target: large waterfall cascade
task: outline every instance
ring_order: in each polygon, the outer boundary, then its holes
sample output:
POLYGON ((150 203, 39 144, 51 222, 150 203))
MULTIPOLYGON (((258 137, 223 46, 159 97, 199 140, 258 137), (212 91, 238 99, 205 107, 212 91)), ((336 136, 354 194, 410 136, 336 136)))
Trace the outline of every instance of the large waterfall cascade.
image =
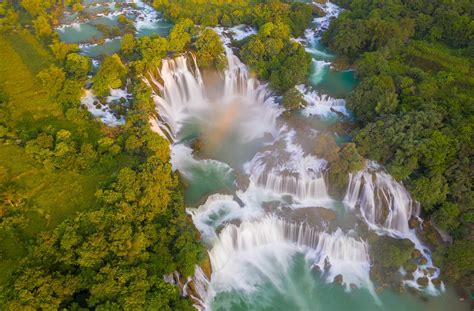
MULTIPOLYGON (((241 172, 249 182, 232 193, 208 193, 199 206, 187 209, 207 246, 213 272, 209 280, 199 267, 194 278, 195 300, 199 309, 211 309, 213 301, 219 294, 236 292, 249 295, 269 286, 280 295, 287 294, 289 284, 298 305, 301 297, 292 281, 284 277, 291 270, 296 255, 302 255, 308 267, 320 272, 320 278, 329 284, 340 278, 347 292, 354 288, 366 290, 376 303, 380 303, 369 275, 371 264, 368 243, 353 230, 331 230, 305 222, 297 222, 277 216, 263 206, 276 202, 276 208, 283 206, 293 209, 319 207, 333 208, 333 201, 328 194, 323 176, 328 161, 316 157, 302 147, 296 136, 296 130, 279 118, 281 111, 267 86, 249 75, 247 67, 233 53, 228 36, 222 28, 216 28, 224 43, 228 66, 221 76, 221 93, 217 96, 208 92, 203 76, 193 55, 183 55, 173 59, 165 59, 159 73, 160 79, 151 76, 146 82, 158 91, 153 95, 159 119, 153 121, 153 129, 172 139, 172 165, 188 180, 194 179, 192 167, 205 167, 229 176, 235 171, 241 172), (197 124, 205 135, 204 143, 226 144, 227 137, 238 137, 229 148, 236 152, 246 144, 257 144, 258 148, 246 159, 241 167, 233 167, 222 160, 196 158, 181 133, 190 123, 197 124)), ((348 189, 344 202, 349 211, 356 213, 377 233, 410 238, 428 259, 428 263, 419 267, 415 272, 413 280, 406 280, 404 284, 421 289, 415 281, 428 268, 434 268, 428 253, 407 224, 411 216, 416 214, 416 204, 402 185, 373 164, 366 169, 351 175, 348 189)), ((311 93, 300 85, 300 92, 326 103, 327 107, 344 109, 344 102, 311 93)), ((427 290, 430 294, 438 294, 431 282, 427 290)), ((316 22, 327 27, 328 18, 316 22)), ((333 6, 329 5, 326 9, 337 14, 333 6)), ((314 281, 309 271, 305 276, 314 281)), ((438 277, 438 271, 431 278, 438 277)))

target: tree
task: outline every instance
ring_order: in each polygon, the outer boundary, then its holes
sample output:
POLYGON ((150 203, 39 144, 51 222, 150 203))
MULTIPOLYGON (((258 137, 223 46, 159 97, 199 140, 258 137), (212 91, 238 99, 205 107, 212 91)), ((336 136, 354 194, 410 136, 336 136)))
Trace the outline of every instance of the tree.
POLYGON ((53 31, 48 19, 45 15, 39 15, 33 22, 33 26, 35 30, 37 35, 40 37, 50 37, 53 33, 53 31))
POLYGON ((138 73, 144 74, 148 71, 154 71, 161 67, 162 58, 167 55, 168 47, 168 42, 165 38, 159 37, 153 38, 147 37, 143 37, 138 40, 138 52, 141 59, 133 63, 138 73))
POLYGON ((350 173, 354 173, 363 169, 365 165, 365 161, 363 157, 359 154, 354 143, 346 143, 338 152, 338 156, 336 160, 330 163, 330 166, 328 172, 328 178, 330 187, 330 191, 337 196, 343 196, 347 186, 348 181, 348 177, 350 173))
POLYGON ((56 98, 62 88, 64 83, 66 79, 66 75, 64 71, 60 68, 53 65, 51 65, 49 69, 45 69, 38 74, 38 77, 41 81, 44 89, 48 94, 52 98, 56 98))
POLYGON ((305 81, 310 69, 311 58, 306 52, 303 46, 290 40, 290 30, 287 24, 279 22, 274 23, 267 23, 260 27, 258 34, 250 39, 242 48, 241 53, 242 58, 259 77, 270 81, 271 86, 279 92, 284 92, 296 85, 305 81))
POLYGON ((67 55, 66 63, 65 68, 69 75, 75 79, 82 80, 86 79, 89 72, 91 68, 91 60, 87 56, 83 56, 76 53, 72 53, 67 55))
POLYGON ((184 50, 188 45, 191 41, 191 36, 193 31, 194 25, 193 21, 189 19, 183 19, 178 22, 172 29, 168 37, 168 43, 169 41, 168 48, 169 50, 175 52, 180 52, 184 50))
POLYGON ((120 58, 116 53, 111 56, 106 57, 100 66, 98 71, 93 80, 93 84, 92 88, 97 96, 103 97, 108 95, 111 89, 118 88, 122 87, 127 73, 127 69, 122 63, 120 58))
POLYGON ((76 44, 69 44, 56 39, 54 39, 52 44, 50 45, 49 46, 55 58, 61 62, 65 60, 67 55, 70 53, 77 52, 78 50, 78 45, 76 44))
POLYGON ((205 29, 198 37, 195 43, 197 60, 199 65, 203 67, 213 67, 222 70, 227 66, 223 44, 218 34, 210 29, 205 29))
POLYGON ((123 35, 121 43, 121 49, 125 55, 125 56, 130 57, 134 54, 135 50, 135 49, 137 45, 134 35, 129 33, 124 35, 123 35))
POLYGON ((301 93, 295 88, 290 88, 290 89, 286 91, 283 95, 282 100, 282 104, 287 110, 291 110, 298 109, 305 106, 306 104, 301 93))

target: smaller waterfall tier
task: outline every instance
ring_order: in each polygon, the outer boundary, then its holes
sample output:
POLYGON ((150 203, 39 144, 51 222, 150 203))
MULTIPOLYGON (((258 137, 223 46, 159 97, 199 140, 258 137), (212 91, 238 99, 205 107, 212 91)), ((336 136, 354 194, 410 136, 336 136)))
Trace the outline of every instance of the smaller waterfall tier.
POLYGON ((410 233, 409 220, 413 215, 417 216, 418 210, 418 203, 412 199, 405 187, 399 183, 392 177, 383 171, 381 168, 372 161, 364 170, 350 175, 349 185, 343 202, 351 209, 359 208, 363 217, 370 226, 387 230, 395 234, 402 236, 406 236, 410 233))

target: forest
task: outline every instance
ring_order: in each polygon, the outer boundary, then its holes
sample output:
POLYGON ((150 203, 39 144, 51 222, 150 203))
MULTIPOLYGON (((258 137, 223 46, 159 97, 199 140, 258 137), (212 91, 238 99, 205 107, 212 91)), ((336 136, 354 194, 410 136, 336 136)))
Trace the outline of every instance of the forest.
POLYGON ((360 83, 348 98, 348 106, 354 113, 357 125, 353 132, 354 140, 358 150, 363 156, 378 161, 386 166, 392 176, 405 182, 409 190, 421 204, 424 214, 429 216, 438 227, 449 232, 455 241, 447 250, 441 245, 436 250, 439 261, 444 263, 446 276, 455 282, 461 279, 468 285, 472 282, 474 247, 474 188, 473 162, 474 154, 474 81, 473 77, 474 25, 472 19, 474 7, 471 1, 458 1, 451 3, 440 1, 397 1, 391 2, 357 1, 337 1, 346 9, 330 26, 323 38, 328 46, 350 62, 354 64, 360 83))
MULTIPOLYGON (((194 49, 201 66, 223 69, 226 65, 222 43, 215 31, 196 29, 195 23, 207 23, 181 12, 168 37, 151 37, 135 38, 131 32, 124 35, 119 53, 105 58, 93 78, 93 91, 101 98, 108 96, 110 88, 119 88, 132 80, 133 101, 126 112, 126 124, 119 128, 109 128, 96 122, 79 104, 85 83, 92 69, 90 58, 78 53, 78 44, 63 43, 52 29, 66 6, 80 12, 81 4, 77 1, 47 1, 25 0, 4 3, 0 6, 2 51, 2 72, 0 133, 2 146, 0 168, 2 201, 0 212, 0 258, 1 282, 0 307, 9 310, 30 309, 114 309, 118 308, 133 309, 149 308, 176 310, 192 308, 189 300, 182 299, 176 286, 164 282, 160 276, 178 271, 184 276, 192 275, 195 264, 204 259, 204 251, 197 238, 197 233, 186 214, 178 175, 171 172, 168 142, 150 129, 148 120, 154 109, 149 90, 138 77, 160 67, 162 58, 194 49), (18 74, 29 79, 30 85, 25 86, 31 94, 28 98, 36 103, 32 106, 10 85, 18 74), (17 62, 8 61, 13 57, 17 62)), ((290 5, 276 1, 269 5, 271 15, 250 17, 258 24, 263 24, 258 44, 276 45, 264 61, 253 66, 262 68, 260 76, 271 79, 276 88, 284 90, 305 79, 309 61, 302 48, 289 41, 290 31, 298 33, 303 31, 311 16, 301 5, 290 5), (298 61, 298 55, 303 55, 305 66, 296 68, 301 72, 280 82, 278 76, 270 77, 269 72, 298 61)), ((250 42, 245 56, 250 63, 261 56, 250 42)), ((218 12, 225 9, 216 5, 218 12)))
MULTIPOLYGON (((178 287, 165 281, 162 276, 178 272, 182 280, 194 274, 195 265, 207 261, 206 250, 199 240, 199 234, 186 212, 180 175, 171 168, 169 142, 150 129, 149 118, 155 115, 155 104, 143 77, 156 73, 164 58, 192 52, 201 68, 223 70, 228 66, 220 36, 208 27, 246 24, 257 28, 256 34, 233 44, 239 47, 238 55, 259 79, 268 83, 286 108, 299 107, 302 99, 293 87, 307 81, 312 59, 304 47, 293 39, 302 35, 319 11, 307 3, 279 0, 244 1, 156 0, 147 2, 174 23, 168 36, 136 36, 125 20, 121 27, 124 32, 118 52, 105 57, 95 70, 90 58, 80 53, 78 44, 62 42, 54 30, 65 8, 81 13, 83 8, 80 0, 13 0, 0 3, 0 272, 0 310, 69 309, 193 310, 192 302, 182 296, 178 287), (105 100, 113 88, 127 88, 133 96, 127 108, 115 113, 125 116, 125 125, 109 127, 95 120, 80 103, 89 79, 93 82, 91 88, 99 99, 105 100)), ((453 237, 453 243, 449 247, 426 237, 434 248, 433 258, 451 283, 472 285, 474 266, 474 69, 474 4, 470 1, 412 0, 336 0, 345 10, 333 20, 323 36, 323 43, 336 53, 338 58, 355 70, 359 83, 347 99, 347 105, 354 115, 350 142, 340 148, 325 135, 318 138, 329 147, 315 153, 331 159, 328 177, 340 193, 348 186, 340 180, 363 168, 363 158, 370 158, 384 165, 392 176, 404 183, 422 207, 422 216, 453 237)))

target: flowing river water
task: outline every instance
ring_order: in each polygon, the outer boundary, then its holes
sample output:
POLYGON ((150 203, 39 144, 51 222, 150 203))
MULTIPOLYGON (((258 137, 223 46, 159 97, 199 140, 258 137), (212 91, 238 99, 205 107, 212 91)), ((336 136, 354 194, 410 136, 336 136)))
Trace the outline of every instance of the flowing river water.
MULTIPOLYGON (((253 28, 243 25, 229 29, 215 28, 225 44, 228 67, 223 73, 202 72, 191 53, 164 61, 158 77, 151 77, 145 81, 155 90, 153 97, 156 104, 157 118, 151 121, 153 129, 171 141, 172 167, 179 171, 186 185, 186 199, 189 213, 201 234, 202 241, 208 248, 212 272, 209 277, 199 267, 194 278, 194 300, 198 309, 211 310, 443 310, 460 307, 453 292, 442 284, 430 282, 438 277, 439 269, 433 265, 428 248, 422 244, 408 224, 410 218, 418 216, 418 206, 404 187, 389 175, 376 163, 367 160, 366 169, 348 176, 349 184, 344 200, 337 200, 329 195, 324 173, 328 163, 325 159, 316 157, 313 152, 315 138, 330 125, 340 121, 340 114, 352 117, 341 98, 355 86, 354 72, 348 71, 338 72, 330 68, 334 57, 318 43, 321 32, 340 11, 337 6, 327 3, 319 6, 327 13, 326 17, 315 19, 312 26, 299 41, 313 57, 313 66, 308 85, 296 86, 309 105, 301 111, 289 116, 283 110, 270 89, 250 74, 247 66, 240 61, 231 46, 231 39, 241 39, 256 32, 253 28), (401 294, 387 288, 380 290, 371 278, 372 259, 366 230, 393 237, 410 239, 427 260, 410 276, 400 268, 400 275, 406 288, 412 288, 415 295, 406 290, 401 294), (415 280, 426 275, 429 280, 427 287, 420 287, 415 280)), ((93 1, 87 8, 99 10, 103 5, 108 11, 81 24, 73 16, 58 30, 64 40, 71 42, 77 37, 68 33, 74 31, 93 33, 93 25, 99 17, 113 19, 121 12, 133 18, 138 36, 146 30, 159 34, 168 23, 149 7, 140 1, 131 6, 93 1)), ((104 111, 97 116, 112 124, 118 122, 104 111)), ((78 39, 84 54, 90 55, 91 46, 78 39)), ((83 102, 94 113, 90 91, 83 102)), ((112 95, 127 97, 126 91, 115 90, 112 95)))

